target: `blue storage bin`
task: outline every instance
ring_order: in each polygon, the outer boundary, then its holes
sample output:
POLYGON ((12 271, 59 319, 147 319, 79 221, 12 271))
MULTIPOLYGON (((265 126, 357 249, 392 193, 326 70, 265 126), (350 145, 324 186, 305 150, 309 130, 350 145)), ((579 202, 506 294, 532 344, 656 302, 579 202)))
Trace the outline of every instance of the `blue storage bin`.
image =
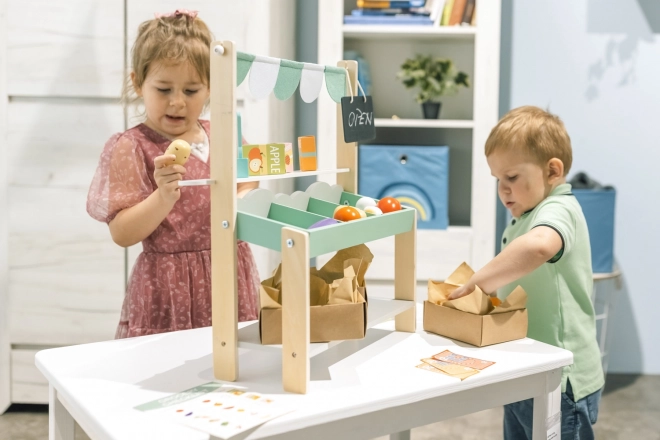
POLYGON ((449 147, 439 146, 360 145, 359 150, 359 169, 358 194, 379 199, 387 196, 396 197, 402 204, 417 209, 418 229, 446 229, 448 225, 448 186, 449 164, 449 147))
POLYGON ((589 231, 589 235, 591 247, 592 263, 592 269, 594 273, 609 273, 613 271, 614 253, 613 254, 614 238, 615 203, 616 191, 612 189, 573 189, 572 191, 580 204, 585 217, 589 231))

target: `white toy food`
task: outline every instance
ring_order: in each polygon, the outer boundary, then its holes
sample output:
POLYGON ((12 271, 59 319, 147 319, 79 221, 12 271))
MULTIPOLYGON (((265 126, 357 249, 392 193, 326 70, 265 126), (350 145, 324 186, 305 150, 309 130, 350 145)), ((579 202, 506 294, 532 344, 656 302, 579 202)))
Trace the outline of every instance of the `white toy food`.
POLYGON ((374 206, 369 206, 364 209, 364 212, 366 212, 366 213, 378 216, 383 214, 381 210, 378 207, 374 206))
POLYGON ((356 208, 363 210, 368 207, 371 206, 377 206, 377 204, 375 200, 369 197, 361 197, 356 203, 356 208))

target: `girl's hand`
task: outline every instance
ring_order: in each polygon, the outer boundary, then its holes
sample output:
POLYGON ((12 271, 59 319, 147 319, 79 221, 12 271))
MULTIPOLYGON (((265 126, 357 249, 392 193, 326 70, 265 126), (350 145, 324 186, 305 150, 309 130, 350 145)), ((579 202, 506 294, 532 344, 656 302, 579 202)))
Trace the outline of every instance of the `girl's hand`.
POLYGON ((448 300, 451 300, 459 298, 468 295, 474 291, 475 289, 475 285, 469 282, 468 283, 464 285, 459 287, 453 292, 449 295, 448 300))
POLYGON ((173 155, 162 155, 154 158, 154 163, 155 167, 154 176, 162 200, 173 205, 180 197, 180 191, 178 183, 186 172, 185 168, 179 164, 169 165, 176 157, 173 155))

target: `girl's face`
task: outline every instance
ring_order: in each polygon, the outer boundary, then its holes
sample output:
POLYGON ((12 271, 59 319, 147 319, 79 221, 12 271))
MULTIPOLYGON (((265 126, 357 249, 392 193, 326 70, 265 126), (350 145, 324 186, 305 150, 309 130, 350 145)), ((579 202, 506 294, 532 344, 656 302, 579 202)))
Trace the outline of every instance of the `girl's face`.
MULTIPOLYGON (((162 134, 176 139, 188 134, 196 133, 198 129, 198 119, 209 96, 209 90, 190 63, 186 62, 175 64, 156 62, 151 65, 141 88, 135 88, 138 95, 143 98, 146 110, 146 125, 162 134)), ((133 72, 131 76, 134 81, 135 74, 133 72)))
POLYGON ((491 174, 498 179, 498 194, 501 201, 511 213, 513 217, 518 218, 525 212, 534 208, 550 193, 551 188, 548 181, 545 169, 536 163, 513 150, 496 150, 487 157, 487 161, 491 170, 491 174))

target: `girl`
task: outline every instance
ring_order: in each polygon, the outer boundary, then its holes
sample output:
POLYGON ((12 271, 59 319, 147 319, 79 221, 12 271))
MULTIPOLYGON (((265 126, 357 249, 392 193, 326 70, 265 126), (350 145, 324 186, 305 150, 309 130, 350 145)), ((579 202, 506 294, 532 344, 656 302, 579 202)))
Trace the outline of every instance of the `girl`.
MULTIPOLYGON (((106 144, 88 194, 87 211, 94 219, 108 223, 113 240, 124 248, 142 241, 143 249, 136 262, 127 287, 116 338, 139 336, 211 325, 210 209, 209 186, 179 188, 178 183, 185 175, 190 179, 209 179, 209 121, 198 120, 209 97, 210 68, 209 50, 213 37, 205 24, 194 11, 179 10, 142 23, 132 51, 132 72, 124 90, 124 99, 133 93, 143 100, 147 119, 138 126, 113 136, 106 144), (192 146, 192 153, 186 165, 166 165, 173 156, 164 154, 169 143, 176 138, 185 140, 192 146)), ((240 321, 257 319, 258 271, 248 244, 238 241, 238 315, 240 321)), ((239 195, 257 186, 253 183, 238 184, 239 195)))

